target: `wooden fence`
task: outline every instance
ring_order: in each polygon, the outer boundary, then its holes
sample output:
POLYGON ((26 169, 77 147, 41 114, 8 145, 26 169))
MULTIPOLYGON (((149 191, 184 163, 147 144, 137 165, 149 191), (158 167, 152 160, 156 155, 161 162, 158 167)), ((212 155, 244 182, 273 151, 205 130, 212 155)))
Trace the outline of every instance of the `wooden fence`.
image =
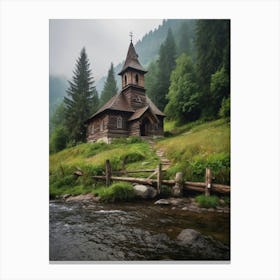
POLYGON ((171 186, 177 186, 181 189, 200 192, 204 192, 207 197, 212 193, 226 194, 230 194, 230 186, 220 184, 212 183, 212 173, 210 168, 206 168, 205 175, 205 182, 196 182, 184 181, 182 180, 183 176, 182 172, 178 172, 173 180, 163 180, 162 174, 166 171, 162 169, 162 164, 160 163, 156 169, 152 169, 129 171, 124 170, 122 171, 112 171, 111 165, 109 160, 106 160, 105 167, 105 176, 93 176, 94 179, 106 180, 106 186, 110 185, 112 181, 119 181, 128 182, 147 185, 157 188, 158 193, 160 193, 161 187, 162 185, 171 186), (149 177, 145 178, 129 177, 123 177, 113 176, 113 174, 119 174, 123 175, 141 173, 152 173, 149 177), (156 180, 151 178, 157 176, 156 180))

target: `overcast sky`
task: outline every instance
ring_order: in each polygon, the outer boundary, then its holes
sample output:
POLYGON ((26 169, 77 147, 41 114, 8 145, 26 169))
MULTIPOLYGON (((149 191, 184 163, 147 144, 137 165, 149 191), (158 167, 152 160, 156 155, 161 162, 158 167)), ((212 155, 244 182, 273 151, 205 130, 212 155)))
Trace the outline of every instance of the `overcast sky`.
POLYGON ((85 20, 56 20, 50 20, 50 74, 66 76, 67 79, 71 79, 76 60, 82 48, 85 47, 91 64, 92 74, 96 80, 107 74, 111 61, 116 65, 125 59, 130 41, 129 32, 133 31, 133 42, 134 44, 144 36, 148 32, 155 29, 162 23, 162 19, 140 20, 119 19, 85 20))

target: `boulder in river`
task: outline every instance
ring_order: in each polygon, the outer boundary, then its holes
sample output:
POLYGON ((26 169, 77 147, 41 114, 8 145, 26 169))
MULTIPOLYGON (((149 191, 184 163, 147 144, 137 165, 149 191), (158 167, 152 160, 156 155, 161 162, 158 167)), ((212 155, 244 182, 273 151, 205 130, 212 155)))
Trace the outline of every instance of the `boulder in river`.
POLYGON ((155 202, 156 205, 169 205, 178 206, 184 203, 183 199, 179 198, 170 198, 168 199, 160 199, 155 202))
POLYGON ((171 204, 170 200, 166 199, 161 199, 157 200, 154 204, 159 205, 171 205, 171 204))
POLYGON ((92 194, 83 194, 81 195, 75 196, 71 196, 67 198, 66 197, 66 202, 75 202, 92 201, 97 202, 99 199, 99 197, 96 197, 92 194))
POLYGON ((134 192, 136 196, 137 197, 145 199, 150 198, 155 198, 157 194, 157 190, 152 187, 144 185, 135 185, 133 186, 134 192))
POLYGON ((178 244, 187 248, 191 251, 198 255, 200 259, 229 259, 229 247, 225 245, 221 242, 217 240, 215 240, 211 237, 210 236, 206 236, 197 231, 193 229, 183 229, 177 237, 178 244))

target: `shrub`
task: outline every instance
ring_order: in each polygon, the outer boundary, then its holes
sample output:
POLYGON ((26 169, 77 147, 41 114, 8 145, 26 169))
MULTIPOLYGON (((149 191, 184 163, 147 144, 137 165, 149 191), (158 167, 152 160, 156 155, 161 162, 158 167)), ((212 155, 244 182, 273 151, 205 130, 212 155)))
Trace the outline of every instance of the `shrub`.
POLYGON ((127 143, 130 144, 138 143, 142 143, 144 141, 140 138, 142 137, 134 136, 132 136, 128 138, 127 143))
POLYGON ((164 137, 170 137, 174 136, 172 132, 168 131, 164 131, 164 137))
POLYGON ((93 191, 94 194, 98 194, 99 197, 100 195, 101 200, 105 202, 112 202, 129 201, 133 200, 135 196, 133 188, 131 184, 123 182, 118 182, 120 183, 115 183, 113 184, 109 187, 103 187, 93 191))
POLYGON ((132 137, 124 138, 122 137, 113 139, 111 143, 112 144, 116 145, 121 144, 128 144, 141 143, 144 141, 140 138, 142 137, 134 136, 130 136, 132 137))
POLYGON ((126 161, 124 162, 127 163, 133 163, 144 159, 145 157, 142 153, 138 152, 131 151, 133 152, 131 152, 126 153, 123 157, 122 155, 122 160, 126 161))
POLYGON ((221 107, 219 111, 219 115, 220 117, 229 118, 230 116, 230 98, 224 98, 222 101, 221 107))
POLYGON ((207 208, 216 208, 218 206, 219 202, 219 198, 216 196, 210 196, 200 195, 196 197, 195 200, 199 205, 200 207, 207 208))
POLYGON ((56 128, 55 129, 50 138, 50 153, 55 153, 60 151, 64 149, 66 146, 68 139, 67 132, 64 126, 59 126, 56 128))

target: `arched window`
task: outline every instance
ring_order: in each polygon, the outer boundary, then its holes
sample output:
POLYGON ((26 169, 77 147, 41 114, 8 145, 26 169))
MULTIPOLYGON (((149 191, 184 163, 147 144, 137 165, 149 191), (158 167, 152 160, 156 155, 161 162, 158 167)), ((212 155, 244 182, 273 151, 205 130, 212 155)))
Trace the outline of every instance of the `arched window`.
POLYGON ((125 85, 127 85, 127 76, 125 75, 124 77, 125 85))
POLYGON ((123 128, 123 126, 122 117, 120 116, 118 117, 117 118, 117 128, 123 128))
POLYGON ((135 83, 138 84, 139 80, 138 74, 136 74, 135 77, 135 83))
POLYGON ((104 121, 102 120, 100 124, 100 131, 103 131, 104 129, 104 121))

